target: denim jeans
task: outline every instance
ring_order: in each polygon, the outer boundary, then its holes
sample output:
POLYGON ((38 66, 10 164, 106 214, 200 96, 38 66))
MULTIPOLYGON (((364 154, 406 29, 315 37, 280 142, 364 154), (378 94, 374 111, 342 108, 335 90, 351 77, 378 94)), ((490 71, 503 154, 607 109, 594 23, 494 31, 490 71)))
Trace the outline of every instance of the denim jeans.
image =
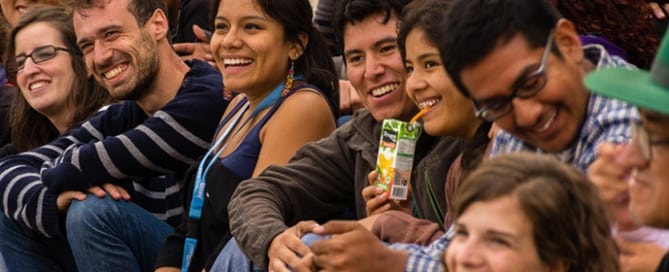
MULTIPOLYGON (((224 247, 217 257, 209 272, 233 272, 237 271, 254 272, 262 272, 266 271, 253 263, 241 250, 235 239, 233 237, 224 247)), ((308 246, 311 246, 316 241, 329 238, 328 237, 309 233, 302 237, 302 241, 308 246)))
POLYGON ((76 271, 76 265, 67 242, 64 238, 48 238, 18 224, 13 220, 1 215, 0 226, 0 250, 5 260, 6 270, 2 270, 0 265, 0 271, 68 271, 76 271))
POLYGON ((115 201, 109 197, 99 198, 89 194, 85 201, 74 201, 69 209, 66 224, 68 241, 72 250, 79 271, 120 271, 124 272, 143 271, 153 271, 156 260, 166 238, 173 231, 172 227, 137 205, 127 201, 115 201))
POLYGON ((1 251, 0 252, 0 271, 8 271, 8 268, 7 268, 5 263, 4 258, 1 251))

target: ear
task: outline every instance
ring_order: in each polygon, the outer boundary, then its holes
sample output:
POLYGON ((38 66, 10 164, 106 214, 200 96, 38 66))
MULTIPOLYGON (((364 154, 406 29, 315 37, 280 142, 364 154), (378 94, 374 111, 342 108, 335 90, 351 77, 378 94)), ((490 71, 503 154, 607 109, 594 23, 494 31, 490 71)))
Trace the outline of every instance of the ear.
POLYGON ((154 37, 155 40, 160 40, 165 37, 166 37, 169 31, 169 25, 166 14, 160 9, 156 9, 153 14, 145 24, 144 28, 148 30, 150 34, 154 37))
POLYGON ((584 55, 582 45, 574 24, 570 21, 566 19, 562 18, 557 23, 554 34, 554 39, 556 44, 564 58, 570 59, 577 63, 581 63, 584 59, 584 55))
POLYGON ((297 60, 303 53, 308 44, 309 40, 309 39, 308 35, 304 32, 302 32, 298 34, 298 41, 295 41, 291 43, 289 50, 289 58, 292 60, 297 60))

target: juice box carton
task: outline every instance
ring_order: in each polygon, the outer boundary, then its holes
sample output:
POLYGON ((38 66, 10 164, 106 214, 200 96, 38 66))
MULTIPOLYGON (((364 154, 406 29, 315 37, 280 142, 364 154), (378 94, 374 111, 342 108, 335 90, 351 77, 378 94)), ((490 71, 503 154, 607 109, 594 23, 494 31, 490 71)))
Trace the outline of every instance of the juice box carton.
POLYGON ((398 120, 390 119, 383 120, 376 166, 377 177, 373 185, 383 188, 390 199, 399 200, 406 200, 408 197, 408 193, 416 143, 422 131, 420 124, 416 123, 410 123, 398 120))

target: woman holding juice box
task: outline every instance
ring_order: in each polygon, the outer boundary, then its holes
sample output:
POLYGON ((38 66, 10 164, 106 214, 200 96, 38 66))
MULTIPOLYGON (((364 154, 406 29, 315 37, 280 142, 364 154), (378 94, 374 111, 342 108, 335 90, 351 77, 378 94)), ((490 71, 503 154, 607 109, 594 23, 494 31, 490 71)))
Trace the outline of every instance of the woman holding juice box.
MULTIPOLYGON (((425 134, 443 136, 454 136, 462 139, 461 154, 451 165, 446 180, 446 202, 444 224, 441 229, 447 228, 451 221, 452 204, 455 192, 462 176, 468 171, 476 167, 482 159, 489 142, 488 133, 491 124, 476 117, 470 100, 462 95, 452 83, 443 66, 436 43, 440 38, 440 16, 449 4, 442 1, 411 2, 404 10, 398 36, 398 43, 408 75, 406 92, 421 110, 414 120, 420 117, 425 134)), ((363 195, 367 201, 368 216, 391 210, 411 211, 411 202, 389 200, 383 190, 373 185, 363 189, 363 195)), ((392 212, 378 217, 374 226, 375 232, 381 234, 384 240, 393 241, 399 236, 394 235, 397 229, 390 231, 396 220, 412 220, 403 215, 392 212)), ((430 201, 424 198, 413 198, 412 201, 430 201)), ((370 175, 370 182, 377 177, 373 171, 370 175)))

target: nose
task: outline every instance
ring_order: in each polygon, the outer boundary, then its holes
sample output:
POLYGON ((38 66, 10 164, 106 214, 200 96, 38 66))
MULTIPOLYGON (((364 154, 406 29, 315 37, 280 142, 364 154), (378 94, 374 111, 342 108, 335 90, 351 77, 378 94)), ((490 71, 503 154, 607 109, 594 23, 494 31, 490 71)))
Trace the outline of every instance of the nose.
POLYGON ((368 54, 365 58, 365 68, 364 77, 367 79, 373 79, 377 77, 381 74, 383 74, 384 70, 383 66, 378 58, 372 54, 368 54))
POLYGON ((241 40, 237 34, 237 33, 236 29, 231 28, 229 32, 225 34, 224 35, 221 44, 224 48, 238 48, 242 46, 242 44, 241 40))
POLYGON ((422 79, 417 72, 414 71, 414 72, 409 75, 406 80, 406 91, 409 97, 413 99, 415 99, 415 97, 416 93, 427 88, 427 84, 425 80, 422 79))
POLYGON ((542 121, 542 107, 541 103, 537 102, 532 99, 527 99, 515 98, 512 100, 513 110, 512 110, 515 120, 515 125, 520 128, 526 128, 530 129, 534 127, 538 123, 542 121))
POLYGON ((37 73, 39 70, 39 65, 35 63, 32 59, 33 58, 26 58, 25 63, 24 61, 24 66, 21 72, 22 74, 27 75, 37 73))
POLYGON ((470 240, 472 239, 466 239, 468 240, 463 242, 456 248, 452 249, 457 251, 454 252, 455 256, 455 265, 466 268, 472 268, 481 267, 484 263, 484 259, 480 253, 482 249, 477 249, 476 243, 470 240))
POLYGON ((630 166, 635 169, 644 169, 650 166, 650 162, 644 156, 642 153, 640 144, 639 137, 633 137, 629 143, 625 147, 621 156, 624 164, 630 166))
POLYGON ((105 46, 104 42, 99 40, 96 40, 93 46, 94 46, 93 51, 93 61, 95 66, 105 67, 106 66, 111 64, 111 62, 113 54, 112 50, 111 50, 105 46))

